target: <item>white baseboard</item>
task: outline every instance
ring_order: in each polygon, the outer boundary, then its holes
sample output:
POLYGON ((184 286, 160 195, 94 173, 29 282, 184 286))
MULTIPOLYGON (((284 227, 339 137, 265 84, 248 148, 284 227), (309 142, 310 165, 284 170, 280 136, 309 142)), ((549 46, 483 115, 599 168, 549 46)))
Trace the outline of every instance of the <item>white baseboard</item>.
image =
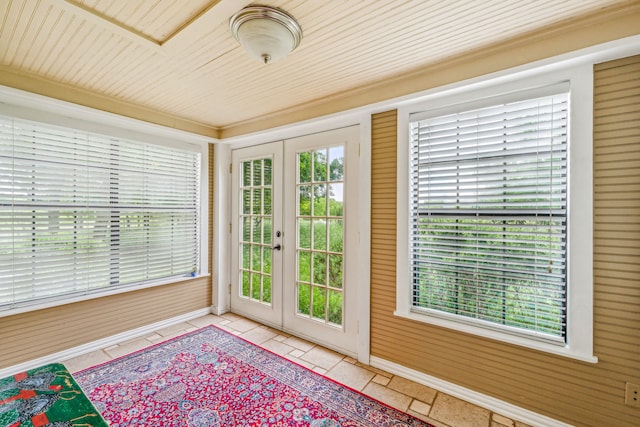
POLYGON ((35 359, 5 368, 0 369, 0 378, 29 370, 48 363, 55 363, 97 350, 148 334, 160 329, 176 324, 204 316, 212 313, 212 308, 209 307, 187 313, 121 333, 117 334, 71 348, 35 359))
POLYGON ((370 356, 370 365, 388 372, 419 383, 490 410, 496 413, 533 426, 548 427, 571 427, 571 425, 520 407, 501 400, 426 374, 406 367, 402 365, 378 357, 370 356))

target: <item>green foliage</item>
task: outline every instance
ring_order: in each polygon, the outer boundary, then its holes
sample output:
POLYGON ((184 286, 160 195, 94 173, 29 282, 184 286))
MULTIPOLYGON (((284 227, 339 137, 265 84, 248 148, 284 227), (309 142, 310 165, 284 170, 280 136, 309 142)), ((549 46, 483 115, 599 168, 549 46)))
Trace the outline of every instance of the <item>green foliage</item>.
POLYGON ((419 224, 419 238, 424 250, 414 270, 414 305, 507 325, 560 336, 563 332, 562 317, 565 309, 563 288, 564 266, 536 264, 532 261, 551 252, 563 251, 563 244, 554 233, 544 231, 559 226, 545 219, 526 219, 430 218, 421 220, 419 224))

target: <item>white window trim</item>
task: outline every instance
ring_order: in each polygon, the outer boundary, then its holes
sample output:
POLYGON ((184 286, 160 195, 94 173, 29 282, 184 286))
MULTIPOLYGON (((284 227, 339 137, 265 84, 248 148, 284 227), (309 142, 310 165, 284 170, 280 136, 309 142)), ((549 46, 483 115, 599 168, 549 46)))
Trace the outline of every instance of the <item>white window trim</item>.
POLYGON ((0 86, 0 114, 43 123, 97 133, 154 144, 180 148, 201 153, 200 196, 200 255, 199 274, 195 277, 151 280, 137 285, 127 285, 101 289, 86 295, 54 296, 41 302, 0 311, 0 318, 62 305, 159 286, 187 281, 209 276, 208 265, 210 250, 208 242, 209 170, 208 145, 217 141, 215 139, 134 119, 105 112, 4 86, 0 86))
POLYGON ((526 78, 505 76, 494 79, 479 89, 457 90, 453 94, 437 93, 414 104, 404 105, 398 109, 397 192, 396 315, 402 317, 545 352, 593 363, 598 362, 593 353, 593 159, 593 68, 592 63, 550 72, 533 74, 526 78), (452 320, 412 311, 411 306, 409 279, 409 187, 409 114, 430 110, 445 110, 461 105, 466 105, 488 99, 563 82, 570 81, 569 179, 568 236, 567 246, 569 253, 567 294, 567 344, 562 346, 479 326, 468 322, 452 320))

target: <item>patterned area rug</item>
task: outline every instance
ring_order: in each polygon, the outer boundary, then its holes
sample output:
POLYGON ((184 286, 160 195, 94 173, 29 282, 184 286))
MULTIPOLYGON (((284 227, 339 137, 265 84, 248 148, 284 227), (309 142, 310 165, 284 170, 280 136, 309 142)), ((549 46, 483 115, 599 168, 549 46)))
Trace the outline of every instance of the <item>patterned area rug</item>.
POLYGON ((361 427, 368 426, 431 426, 424 422, 387 406, 218 328, 210 326, 201 329, 97 366, 73 374, 111 427, 148 426, 176 427, 263 426, 361 427))
POLYGON ((0 379, 0 427, 71 427, 75 426, 94 427, 108 427, 106 423, 102 418, 63 365, 59 364, 49 364, 5 378, 0 379))

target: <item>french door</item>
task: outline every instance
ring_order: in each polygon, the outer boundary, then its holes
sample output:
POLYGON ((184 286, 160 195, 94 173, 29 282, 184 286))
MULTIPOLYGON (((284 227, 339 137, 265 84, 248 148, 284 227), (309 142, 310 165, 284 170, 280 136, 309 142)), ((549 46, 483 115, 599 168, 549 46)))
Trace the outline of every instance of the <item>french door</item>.
POLYGON ((357 355, 357 294, 358 236, 357 231, 358 127, 351 127, 232 151, 232 270, 231 307, 235 312, 350 355, 357 355))

